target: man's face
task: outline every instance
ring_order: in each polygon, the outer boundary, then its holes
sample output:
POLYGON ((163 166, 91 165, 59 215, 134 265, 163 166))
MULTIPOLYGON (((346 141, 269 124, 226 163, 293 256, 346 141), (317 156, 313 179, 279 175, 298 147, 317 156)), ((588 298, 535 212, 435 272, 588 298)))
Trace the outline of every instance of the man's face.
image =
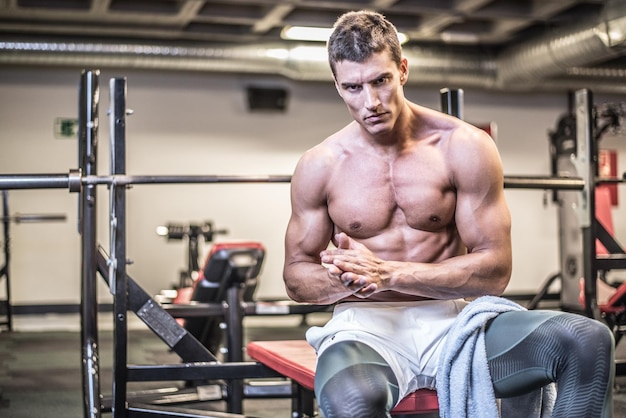
POLYGON ((345 60, 335 64, 335 81, 337 90, 347 106, 353 118, 368 132, 372 135, 386 134, 392 130, 404 104, 403 86, 406 80, 408 66, 405 58, 402 62, 400 68, 393 62, 388 52, 384 51, 374 55, 362 64, 345 60))

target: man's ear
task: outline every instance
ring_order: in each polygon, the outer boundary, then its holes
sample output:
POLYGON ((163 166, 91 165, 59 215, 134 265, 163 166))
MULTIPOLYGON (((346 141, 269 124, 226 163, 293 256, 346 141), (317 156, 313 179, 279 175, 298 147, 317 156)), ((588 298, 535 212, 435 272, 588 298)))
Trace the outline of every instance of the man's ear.
POLYGON ((407 82, 409 73, 408 60, 404 56, 401 61, 400 68, 400 80, 402 85, 403 85, 407 82))

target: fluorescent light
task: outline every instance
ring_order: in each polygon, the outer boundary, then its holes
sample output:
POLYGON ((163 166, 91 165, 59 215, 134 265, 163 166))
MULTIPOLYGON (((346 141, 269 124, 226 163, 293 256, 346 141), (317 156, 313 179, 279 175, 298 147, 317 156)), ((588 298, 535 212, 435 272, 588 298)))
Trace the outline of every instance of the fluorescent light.
MULTIPOLYGON (((332 28, 320 27, 289 26, 285 26, 281 32, 281 38, 291 40, 311 41, 326 42, 332 33, 332 28)), ((409 40, 406 34, 398 32, 398 37, 401 44, 403 44, 409 40)))
POLYGON ((289 52, 285 49, 273 48, 271 48, 264 51, 264 55, 269 58, 279 59, 280 60, 288 58, 289 54, 289 52))
POLYGON ((479 42, 479 37, 475 34, 463 32, 449 32, 445 31, 441 33, 441 39, 446 43, 469 44, 473 44, 479 42))
POLYGON ((326 48, 319 46, 300 46, 293 48, 290 52, 290 57, 298 61, 314 61, 325 62, 328 60, 328 56, 326 48))
POLYGON ((332 32, 331 28, 314 27, 292 26, 287 26, 281 31, 281 36, 283 39, 326 42, 329 38, 332 32))

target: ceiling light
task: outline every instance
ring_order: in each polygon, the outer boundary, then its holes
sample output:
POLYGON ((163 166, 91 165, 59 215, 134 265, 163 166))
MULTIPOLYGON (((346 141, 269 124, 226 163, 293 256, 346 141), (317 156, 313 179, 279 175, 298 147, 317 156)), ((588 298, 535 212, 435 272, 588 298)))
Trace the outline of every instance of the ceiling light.
POLYGON ((299 46, 290 50, 290 58, 300 61, 316 61, 325 62, 328 60, 328 56, 326 48, 319 46, 311 47, 303 46, 299 46))
POLYGON ((462 32, 456 32, 446 31, 441 33, 441 38, 445 43, 468 44, 473 44, 478 43, 480 39, 479 39, 478 35, 472 33, 462 32))
MULTIPOLYGON (((327 42, 332 32, 333 28, 319 27, 289 26, 285 26, 281 32, 281 38, 289 40, 312 41, 327 42)), ((408 41, 408 37, 403 33, 397 33, 401 44, 403 44, 408 41)))
POLYGON ((331 28, 314 27, 292 26, 286 26, 281 32, 281 38, 290 40, 313 41, 326 42, 329 38, 332 32, 331 28))

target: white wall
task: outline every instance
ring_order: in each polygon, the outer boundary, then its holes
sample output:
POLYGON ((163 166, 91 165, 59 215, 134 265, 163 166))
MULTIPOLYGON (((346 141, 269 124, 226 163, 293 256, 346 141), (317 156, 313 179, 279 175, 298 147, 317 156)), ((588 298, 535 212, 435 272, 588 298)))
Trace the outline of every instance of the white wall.
MULTIPOLYGON (((108 80, 121 75, 128 78, 127 105, 136 112, 127 119, 127 172, 131 174, 291 174, 301 153, 351 120, 331 83, 301 83, 279 78, 216 74, 122 71, 106 71, 100 77, 99 174, 108 174, 108 80), (248 113, 244 88, 250 84, 288 87, 290 94, 288 111, 284 113, 248 113)), ((289 184, 210 184, 206 185, 137 185, 128 191, 128 255, 134 262, 127 271, 152 295, 173 284, 186 261, 184 242, 168 242, 155 234, 156 226, 169 222, 201 222, 207 219, 230 232, 217 240, 245 239, 262 241, 268 250, 259 297, 284 297, 281 275, 283 255, 283 235, 289 214, 289 184)), ((65 173, 78 166, 77 144, 73 140, 53 138, 53 124, 56 117, 77 117, 79 70, 1 67, 0 78, 0 174, 29 173, 65 173)), ((10 213, 65 213, 68 222, 12 225, 12 304, 78 303, 80 296, 80 238, 77 232, 77 196, 65 190, 10 190, 10 213)), ((506 174, 549 175, 548 131, 555 128, 558 117, 567 110, 566 94, 508 94, 465 90, 465 120, 476 123, 497 122, 498 140, 506 174)), ((507 194, 513 218, 514 270, 510 292, 535 292, 548 275, 558 270, 556 210, 541 190, 508 190, 507 194)), ((407 87, 406 97, 430 107, 439 108, 438 89, 407 87)), ((108 194, 103 185, 99 192, 99 240, 108 248, 108 194)), ((622 138, 604 140, 602 144, 626 153, 622 138)), ((620 222, 619 207, 615 218, 617 237, 626 236, 626 223, 620 222)), ((99 293, 101 301, 110 300, 106 287, 101 283, 99 293)), ((595 102, 624 100, 620 97, 596 96, 595 102)))

